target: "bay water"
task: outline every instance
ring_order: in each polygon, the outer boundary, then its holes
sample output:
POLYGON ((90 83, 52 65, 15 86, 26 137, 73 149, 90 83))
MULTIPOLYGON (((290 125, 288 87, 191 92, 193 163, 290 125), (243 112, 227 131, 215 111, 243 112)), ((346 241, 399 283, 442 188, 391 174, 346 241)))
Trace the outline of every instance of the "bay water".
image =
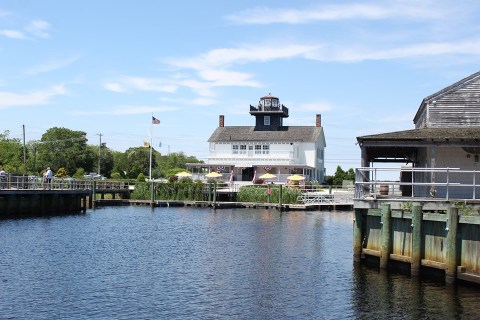
POLYGON ((406 275, 380 272, 376 268, 354 265, 352 249, 353 211, 294 211, 282 212, 272 209, 152 208, 131 206, 103 208, 89 211, 85 214, 32 219, 0 220, 0 319, 477 319, 479 315, 480 288, 465 285, 447 286, 439 281, 413 279, 406 275))

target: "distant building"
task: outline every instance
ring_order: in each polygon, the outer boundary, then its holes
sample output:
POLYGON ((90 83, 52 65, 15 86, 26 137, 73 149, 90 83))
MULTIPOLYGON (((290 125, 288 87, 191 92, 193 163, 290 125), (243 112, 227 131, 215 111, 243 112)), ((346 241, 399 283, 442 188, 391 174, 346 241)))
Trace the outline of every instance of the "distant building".
POLYGON ((219 115, 219 124, 208 140, 209 144, 209 156, 206 164, 187 164, 192 168, 202 168, 207 171, 215 171, 222 173, 224 180, 251 182, 267 172, 273 174, 277 177, 268 180, 274 182, 286 182, 288 176, 295 173, 304 175, 307 181, 314 181, 323 182, 325 173, 324 164, 324 152, 326 145, 324 133, 321 123, 321 115, 317 113, 314 126, 283 126, 283 119, 289 116, 288 108, 281 104, 278 98, 269 94, 261 98, 257 106, 250 105, 250 114, 255 117, 255 126, 225 126, 225 115, 219 115))
MULTIPOLYGON (((480 169, 480 71, 423 99, 413 120, 416 129, 371 135, 356 137, 361 150, 361 158, 362 167, 369 167, 376 162, 394 162, 408 164, 414 168, 437 169, 445 169, 443 173, 425 170, 416 172, 413 177, 408 175, 408 170, 404 170, 404 175, 399 177, 402 181, 418 183, 414 190, 404 188, 404 195, 427 196, 444 197, 449 186, 449 197, 468 198, 474 197, 478 199, 480 195, 480 187, 475 189, 475 185, 480 185, 480 177, 474 172, 480 169), (451 172, 455 169, 459 172, 455 175, 451 172), (422 188, 421 183, 426 184, 422 188)), ((374 177, 364 177, 364 182, 374 177)))

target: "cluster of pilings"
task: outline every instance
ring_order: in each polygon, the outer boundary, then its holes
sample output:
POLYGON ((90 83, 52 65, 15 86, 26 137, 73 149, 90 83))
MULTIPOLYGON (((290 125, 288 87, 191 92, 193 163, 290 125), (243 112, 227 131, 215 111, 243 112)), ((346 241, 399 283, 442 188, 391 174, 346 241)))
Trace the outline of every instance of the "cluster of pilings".
POLYGON ((399 210, 391 210, 390 204, 382 204, 381 209, 355 209, 354 236, 354 260, 358 262, 370 257, 378 257, 380 269, 387 269, 396 264, 406 264, 410 266, 410 272, 413 277, 435 271, 431 269, 444 270, 446 283, 453 283, 458 279, 472 282, 480 283, 480 258, 478 254, 480 247, 480 216, 469 213, 459 215, 459 209, 453 206, 449 207, 445 212, 433 212, 423 211, 421 205, 413 205, 411 211, 399 210))

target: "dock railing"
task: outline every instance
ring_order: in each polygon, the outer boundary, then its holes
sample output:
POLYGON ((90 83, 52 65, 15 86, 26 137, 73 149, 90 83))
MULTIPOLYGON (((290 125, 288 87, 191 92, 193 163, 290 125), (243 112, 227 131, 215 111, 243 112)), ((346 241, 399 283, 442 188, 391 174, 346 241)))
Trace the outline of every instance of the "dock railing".
POLYGON ((447 200, 454 199, 480 199, 480 182, 477 176, 480 172, 476 170, 463 170, 459 168, 419 168, 412 167, 390 168, 381 168, 364 167, 356 169, 355 194, 355 199, 359 199, 376 198, 377 196, 420 197, 427 197, 447 200), (398 180, 394 180, 390 177, 397 175, 398 180), (381 178, 386 176, 390 178, 381 178))
POLYGON ((23 189, 30 190, 37 190, 44 189, 48 190, 52 189, 59 190, 89 190, 93 189, 94 181, 96 185, 95 188, 98 190, 118 190, 131 189, 135 184, 134 182, 124 181, 102 180, 85 179, 65 178, 52 178, 50 183, 47 183, 42 177, 32 176, 25 176, 7 175, 5 179, 0 179, 0 190, 10 190, 15 189, 19 190, 23 189))

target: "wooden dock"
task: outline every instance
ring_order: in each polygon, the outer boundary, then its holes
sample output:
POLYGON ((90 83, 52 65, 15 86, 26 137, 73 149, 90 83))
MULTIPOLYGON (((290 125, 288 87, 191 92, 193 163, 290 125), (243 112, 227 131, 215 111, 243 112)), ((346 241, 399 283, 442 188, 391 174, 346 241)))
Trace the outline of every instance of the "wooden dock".
POLYGON ((390 203, 384 202, 379 209, 369 209, 355 208, 354 239, 354 260, 358 262, 367 260, 376 261, 381 269, 388 269, 392 267, 406 267, 414 277, 424 274, 433 274, 435 270, 443 272, 446 283, 452 283, 461 280, 480 284, 480 258, 478 254, 480 246, 480 216, 465 212, 459 213, 459 209, 450 204, 445 211, 434 210, 426 210, 420 203, 415 203, 409 210, 393 209, 390 203))
POLYGON ((293 210, 302 210, 306 211, 319 210, 332 210, 343 209, 348 210, 352 208, 350 204, 341 205, 343 204, 329 204, 325 203, 321 204, 316 204, 312 203, 308 204, 288 204, 268 203, 246 202, 236 202, 218 201, 214 202, 210 201, 189 201, 167 200, 154 200, 156 201, 144 200, 118 199, 98 199, 94 201, 94 207, 113 206, 139 205, 155 207, 208 207, 217 209, 238 208, 269 209, 275 209, 284 211, 293 210))
POLYGON ((91 200, 91 190, 74 190, 70 189, 64 190, 49 190, 17 189, 3 189, 0 193, 0 218, 35 216, 54 215, 78 213, 86 212, 91 200))

